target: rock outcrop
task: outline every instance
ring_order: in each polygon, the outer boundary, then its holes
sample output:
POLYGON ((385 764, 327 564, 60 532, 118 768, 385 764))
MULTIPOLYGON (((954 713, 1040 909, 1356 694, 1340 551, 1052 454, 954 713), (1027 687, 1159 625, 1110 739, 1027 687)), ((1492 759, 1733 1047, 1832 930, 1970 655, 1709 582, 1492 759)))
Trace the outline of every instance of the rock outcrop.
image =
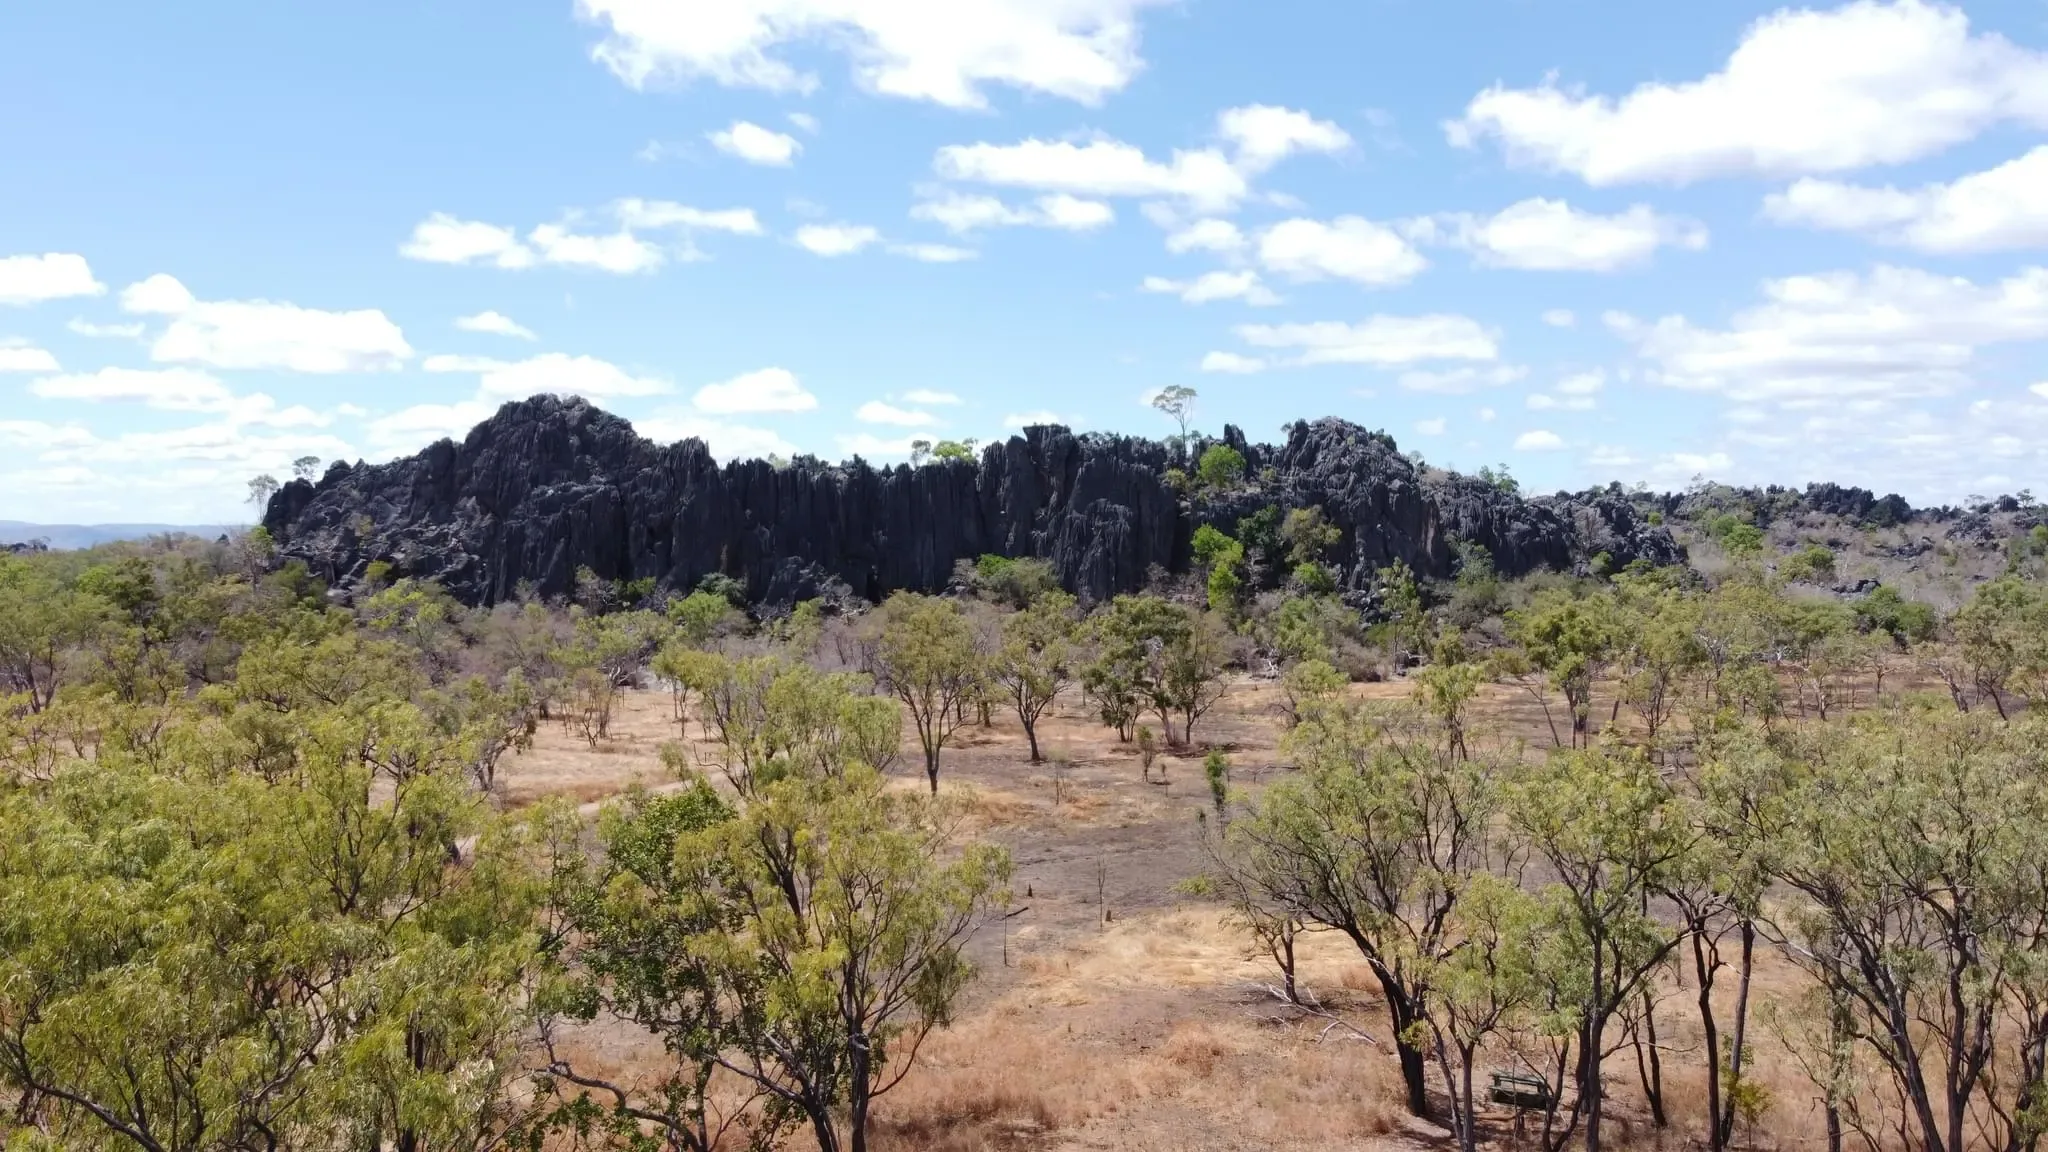
POLYGON ((581 566, 613 581, 652 578, 665 588, 688 589, 715 572, 740 580, 755 600, 784 604, 840 586, 871 600, 898 589, 944 588, 957 560, 987 553, 1045 558, 1068 587, 1090 601, 1141 588, 1153 570, 1184 571, 1195 526, 1214 521, 1228 529, 1259 508, 1320 506, 1344 534, 1332 557, 1348 590, 1368 586, 1376 568, 1400 559, 1426 577, 1452 576, 1461 539, 1486 546, 1502 573, 1584 566, 1603 551, 1614 563, 1682 561, 1682 550, 1616 494, 1524 499, 1480 481, 1421 475, 1387 437, 1336 419, 1297 424, 1282 447, 1250 446, 1234 428, 1225 437, 1247 455, 1252 479, 1236 491, 1188 505, 1166 483, 1175 457, 1159 442, 1040 426, 985 448, 979 460, 878 468, 857 460, 837 467, 807 456, 781 466, 757 459, 717 465, 699 440, 660 446, 640 437, 627 422, 578 400, 540 397, 507 405, 458 443, 442 440, 415 456, 379 465, 333 465, 318 482, 293 481, 272 497, 263 522, 285 557, 302 560, 323 579, 346 583, 380 559, 404 574, 437 580, 466 603, 496 603, 525 583, 544 596, 566 594, 581 566))

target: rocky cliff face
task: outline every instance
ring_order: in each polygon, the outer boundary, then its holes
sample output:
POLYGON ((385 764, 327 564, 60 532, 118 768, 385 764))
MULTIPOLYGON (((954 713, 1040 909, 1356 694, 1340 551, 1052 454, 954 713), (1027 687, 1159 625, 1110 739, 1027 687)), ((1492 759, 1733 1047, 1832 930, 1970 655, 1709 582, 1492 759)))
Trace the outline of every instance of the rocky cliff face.
POLYGON ((459 444, 443 440, 414 457, 380 465, 333 465, 317 484, 294 480, 273 497, 263 521, 284 554, 336 583, 358 578, 370 561, 385 560, 403 574, 435 579, 468 603, 496 603, 525 581, 545 596, 567 593, 580 566, 614 580, 653 578, 666 588, 687 589, 715 572, 739 579, 756 601, 783 603, 817 594, 836 583, 871 600, 897 589, 934 590, 948 583, 955 561, 987 553, 1048 559, 1066 585, 1090 601, 1139 589, 1152 569, 1185 570, 1194 527, 1212 521, 1227 529, 1258 508, 1320 506, 1344 534, 1336 553, 1346 588, 1365 588, 1375 569, 1398 558, 1426 577, 1454 574, 1456 540, 1482 543, 1503 573, 1581 566, 1603 551, 1619 565, 1640 557, 1664 564, 1683 560, 1677 544, 1618 497, 1556 497, 1525 500, 1476 481, 1421 477, 1387 437, 1335 419, 1299 424, 1277 449, 1246 444, 1233 428, 1226 437, 1247 454, 1256 483, 1188 507, 1165 483, 1169 450, 1153 441, 1040 427, 985 448, 980 460, 877 468, 858 461, 837 467, 806 457, 780 468, 760 460, 717 465, 699 440, 659 446, 638 436, 627 422, 580 401, 539 397, 506 405, 459 444))

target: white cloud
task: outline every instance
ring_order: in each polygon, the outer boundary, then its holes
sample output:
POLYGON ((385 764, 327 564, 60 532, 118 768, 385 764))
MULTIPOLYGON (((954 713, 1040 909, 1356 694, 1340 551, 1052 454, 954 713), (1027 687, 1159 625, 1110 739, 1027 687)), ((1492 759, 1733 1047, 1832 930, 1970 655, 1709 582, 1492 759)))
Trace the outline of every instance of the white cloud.
POLYGON ((840 48, 850 56, 857 84, 870 92, 962 108, 987 107, 986 85, 998 84, 1091 104, 1126 86, 1142 66, 1138 53, 1138 11, 1165 0, 954 0, 937 3, 904 3, 885 0, 722 0, 715 4, 677 4, 661 0, 576 0, 578 16, 607 28, 592 56, 634 89, 698 79, 777 92, 810 92, 819 79, 775 53, 796 42, 840 48))
POLYGON ((500 313, 489 310, 472 315, 458 318, 454 323, 458 329, 471 332, 499 335, 531 341, 538 338, 533 331, 500 313))
POLYGON ((0 258, 0 305, 28 305, 55 299, 102 295, 106 286, 95 279, 84 256, 66 253, 47 253, 39 255, 17 255, 0 258))
POLYGON ((2048 269, 2027 268, 1999 282, 1983 284, 1913 269, 1879 266, 1866 275, 1844 272, 1788 277, 1763 284, 1764 302, 1735 314, 1727 328, 1703 328, 1678 315, 1647 324, 1619 314, 1608 320, 1653 368, 1646 378, 1657 385, 1724 394, 1737 401, 1824 404, 1854 399, 1940 395, 1965 386, 1979 346, 2048 339, 2048 269))
POLYGON ((401 331, 381 310, 367 309, 339 312, 304 308, 290 303, 263 301, 201 301, 172 276, 158 273, 122 291, 123 309, 138 314, 171 316, 170 325, 152 342, 151 359, 163 363, 196 364, 225 369, 264 369, 314 373, 355 373, 397 369, 414 354, 401 331))
POLYGON ((903 408, 880 401, 869 401, 856 410, 855 418, 864 423, 912 427, 932 426, 938 423, 938 418, 929 412, 903 408))
POLYGON ((816 134, 820 129, 820 124, 816 117, 802 112, 790 112, 787 117, 790 123, 807 133, 816 134))
POLYGON ((949 392, 921 389, 905 392, 900 398, 904 402, 922 405, 959 405, 964 402, 958 395, 949 392))
POLYGON ((1545 393, 1531 393, 1526 400, 1526 407, 1533 411, 1545 411, 1562 410, 1585 411, 1594 409, 1598 404, 1589 396, 1568 396, 1562 399, 1545 393))
POLYGON ((1218 134, 1235 149, 1239 168, 1251 172, 1264 171, 1293 154, 1310 152, 1333 153, 1345 150, 1352 145, 1351 137, 1335 124, 1315 119, 1307 113, 1282 107, 1254 105, 1226 110, 1219 116, 1218 134))
POLYGON ((1558 328, 1573 328, 1576 323, 1576 315, 1569 309, 1552 309, 1544 312, 1541 318, 1546 325, 1558 328))
POLYGON ((2048 205, 2040 191, 2048 186, 2048 146, 2042 146, 1995 168, 1904 192, 1892 186, 1872 187, 1806 178, 1765 200, 1765 215, 1776 222, 1871 235, 1881 242, 1941 254, 2048 246, 2048 205))
POLYGON ((543 262, 557 265, 587 268, 617 274, 631 274, 650 271, 665 263, 665 256, 658 246, 635 235, 626 229, 604 234, 575 233, 566 224, 546 224, 537 227, 528 234, 528 240, 543 262))
POLYGON ((1482 422, 1488 423, 1492 422, 1497 418, 1497 414, 1496 410, 1490 407, 1483 407, 1477 410, 1477 418, 1482 422))
POLYGON ((1226 300, 1241 300, 1253 306, 1268 306, 1280 304, 1282 300, 1262 283, 1255 271, 1210 271, 1188 282, 1153 276, 1145 278, 1140 287, 1146 292, 1176 295, 1185 302, 1197 304, 1226 300))
POLYGON ((2029 391, 2038 396, 2048 400, 2048 382, 2038 382, 2029 386, 2029 391))
POLYGON ((1248 374, 1260 372, 1267 367, 1266 362, 1260 359, 1226 351, 1212 351, 1205 356, 1200 366, 1202 371, 1211 373, 1248 374))
POLYGON ((130 339, 139 338, 145 332, 145 326, 139 323, 121 324, 101 324, 88 321, 82 318, 75 318, 67 322, 66 328, 75 334, 91 338, 117 338, 130 339))
POLYGON ((837 436, 836 441, 841 451, 847 455, 888 460, 909 458, 918 437, 913 436, 893 437, 881 437, 870 433, 862 432, 837 436))
POLYGON ((480 372, 479 399, 516 400, 538 394, 577 395, 593 400, 656 395, 672 391, 672 384, 657 377, 636 376, 609 362, 588 356, 572 356, 560 353, 547 353, 515 363, 477 361, 456 370, 475 369, 480 372))
POLYGON ((29 392, 42 398, 96 403, 137 404, 157 410, 220 414, 227 425, 259 424, 285 427, 326 425, 330 418, 300 405, 282 409, 266 394, 235 395, 222 381, 205 372, 183 368, 144 370, 111 367, 92 372, 45 377, 31 382, 29 392))
POLYGON ((798 448, 773 430, 725 422, 684 411, 668 410, 635 422, 636 430, 649 439, 664 444, 692 438, 703 440, 715 459, 727 461, 746 459, 761 459, 773 456, 789 457, 798 454, 798 448))
POLYGON ((1020 413, 1007 414, 1001 419, 1004 428, 1022 430, 1033 426, 1048 425, 1071 426, 1076 422, 1050 410, 1039 409, 1020 413))
POLYGON ((1430 436, 1442 435, 1447 427, 1447 420, 1441 417, 1418 420, 1415 425, 1416 431, 1420 434, 1430 436))
POLYGON ((1466 394, 1482 388, 1502 387, 1526 376, 1528 368, 1517 365, 1497 365, 1488 367, 1459 367, 1441 370, 1410 370, 1402 373, 1397 381, 1404 390, 1449 395, 1466 394))
POLYGON ((1234 254, 1244 250, 1247 240, 1241 230, 1231 221, 1215 218, 1200 219, 1173 232, 1165 241, 1168 252, 1179 254, 1195 251, 1207 251, 1222 254, 1234 254))
POLYGON ((1124 142, 1099 138, 1084 143, 1032 139, 1011 145, 976 144, 942 146, 933 162, 937 172, 946 179, 1098 197, 1160 197, 1183 200, 1208 208, 1228 208, 1250 192, 1246 177, 1220 152, 1210 149, 1174 152, 1170 162, 1150 161, 1139 148, 1124 142))
POLYGON ((1518 451, 1545 451, 1562 449, 1565 445, 1563 440, 1553 432, 1538 429, 1525 432, 1519 435, 1513 443, 1513 448, 1518 451))
POLYGON ((1566 377, 1557 384, 1556 391, 1561 394, 1571 396, 1589 396, 1598 394, 1604 388, 1605 377, 1603 372, 1596 370, 1566 377))
POLYGON ((1332 321, 1270 325, 1244 325, 1236 329, 1238 335, 1254 347, 1298 350, 1294 364, 1305 365, 1340 363, 1400 366, 1430 361, 1455 360, 1491 361, 1499 357, 1495 336, 1469 317, 1446 314, 1414 316, 1377 315, 1357 324, 1332 321))
POLYGON ((1385 226, 1360 217, 1346 216, 1327 223, 1310 219, 1288 219, 1265 230, 1259 238, 1258 253, 1261 264, 1270 271, 1286 274, 1297 280, 1342 279, 1371 287, 1403 284, 1427 267, 1427 260, 1402 236, 1385 226))
POLYGON ((792 136, 774 131, 741 119, 726 128, 706 135, 718 150, 753 164, 767 166, 789 166, 802 148, 801 143, 792 136))
POLYGON ((1694 82, 1643 84, 1621 100, 1545 84, 1529 89, 1490 88, 1474 97, 1460 119, 1445 125, 1452 144, 1468 147, 1485 138, 1497 139, 1510 161, 1575 174, 1594 186, 1651 181, 1682 183, 1717 176, 1835 172, 1918 159, 1964 141, 2000 121, 2048 127, 2048 58, 1992 34, 1972 35, 1963 9, 1929 0, 1858 0, 1828 11, 1782 9, 1751 24, 1722 70, 1694 82))
POLYGON ((781 368, 772 367, 743 374, 728 380, 704 386, 695 393, 692 402, 699 411, 721 415, 776 412, 787 413, 809 411, 817 407, 817 398, 803 388, 794 373, 781 368))
POLYGON ((421 364, 423 371, 437 374, 460 373, 479 374, 509 367, 511 363, 494 357, 453 354, 436 354, 425 357, 421 364))
POLYGON ((814 254, 825 257, 837 257, 855 254, 879 240, 881 234, 873 227, 847 224, 803 225, 794 235, 795 243, 814 254))
POLYGON ((575 230, 587 214, 573 211, 560 222, 539 225, 521 239, 514 228, 460 219, 438 211, 418 225, 399 251, 408 258, 428 262, 525 270, 542 263, 628 274, 649 271, 664 264, 671 254, 635 232, 672 229, 685 233, 684 242, 673 252, 678 259, 698 259, 698 253, 688 243, 687 234, 696 231, 717 231, 740 235, 760 235, 764 230, 752 209, 705 210, 672 202, 627 198, 612 204, 607 212, 618 222, 617 231, 592 234, 575 230))
POLYGON ((1031 206, 1013 206, 991 196, 946 192, 921 201, 911 209, 913 218, 935 222, 958 234, 984 228, 1008 226, 1034 226, 1076 231, 1092 230, 1112 223, 1116 217, 1113 208, 1105 203, 1061 193, 1038 197, 1031 206))
POLYGON ((616 202, 610 209, 624 228, 653 230, 669 228, 723 232, 736 235, 759 236, 765 231, 754 210, 744 208, 708 210, 669 201, 626 198, 616 202))
POLYGON ((1482 265, 1526 270, 1610 272, 1646 262, 1659 247, 1670 246, 1699 251, 1708 245, 1707 229, 1695 222, 1659 215, 1643 204, 1609 216, 1583 212, 1560 200, 1533 198, 1516 203, 1489 218, 1453 213, 1413 222, 1412 233, 1421 239, 1449 244, 1473 252, 1482 265))
POLYGON ((378 454, 388 457, 414 452, 426 445, 444 438, 461 441, 473 427, 489 417, 495 410, 495 405, 482 400, 469 400, 448 404, 420 404, 376 418, 366 423, 365 432, 378 454))
POLYGON ((122 290, 120 298, 123 310, 132 313, 152 315, 175 315, 185 312, 194 306, 196 299, 184 285, 174 277, 159 272, 122 290))
POLYGON ((412 260, 449 264, 486 264, 507 269, 528 268, 536 261, 533 251, 520 242, 514 229, 481 222, 461 220, 447 213, 435 212, 415 227, 411 236, 400 248, 400 254, 412 260))
POLYGON ((0 340, 0 372, 56 372, 61 369, 55 356, 45 349, 22 342, 0 340))
POLYGON ((962 262, 978 258, 979 253, 972 249, 949 245, 924 243, 892 244, 888 250, 893 254, 925 263, 944 264, 962 262))

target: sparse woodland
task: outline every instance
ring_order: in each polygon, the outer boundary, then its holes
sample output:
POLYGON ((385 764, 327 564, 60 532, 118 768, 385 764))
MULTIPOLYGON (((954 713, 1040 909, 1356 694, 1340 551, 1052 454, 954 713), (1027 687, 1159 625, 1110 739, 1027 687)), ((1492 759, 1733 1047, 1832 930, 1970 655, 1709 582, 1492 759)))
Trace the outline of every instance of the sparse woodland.
MULTIPOLYGON (((1112 1088, 1103 1068, 999 1054, 1008 1002, 977 983, 1087 967, 1103 951, 1012 955, 1012 916, 1059 897, 1023 878, 1034 835, 1081 817, 1095 778, 1076 774, 1073 732, 1089 730, 1144 797, 1181 795, 1156 835, 1186 849, 1171 916, 1218 918, 1236 960, 1185 979, 1269 1051, 1238 1055, 1178 1030, 1158 1066, 1189 1080, 1252 1057, 1319 1117, 1289 1122, 1317 1147, 1400 1139, 1453 1146, 2034 1150, 2048 1116, 2048 530, 2006 541, 2004 573, 1940 608, 1882 587, 1845 597, 1806 582, 1833 561, 1825 546, 1774 556, 1759 531, 1711 527, 1723 565, 1502 579, 1470 548, 1456 580, 1426 585, 1398 566, 1379 572, 1370 605, 1340 600, 1330 566, 1338 535, 1312 507, 1195 533, 1195 571, 1140 594, 1083 606, 1038 561, 983 557, 939 596, 898 593, 862 612, 764 611, 719 577, 686 592, 581 579, 572 600, 470 607, 385 565, 338 591, 275 559, 263 534, 0 557, 0 1124, 8 1149, 633 1149, 1061 1147, 1060 1132, 1180 1090, 1149 1075, 1112 1088), (543 746, 623 759, 621 730, 645 714, 663 733, 624 788, 532 795, 506 785, 543 746), (957 776, 964 755, 986 776, 994 733, 1015 733, 999 771, 1050 799, 1007 807, 957 776), (942 1109, 932 1084, 979 1078, 982 1103, 942 1109), (1360 1128, 1350 1118, 1364 1098, 1404 1121, 1360 1128), (632 1043, 633 1060, 593 1059, 594 1035, 632 1043)), ((1118 824, 1091 831, 1099 938, 1117 941, 1110 857, 1118 824)), ((1240 481, 1244 461, 1215 456, 1182 481, 1216 488, 1240 481)))

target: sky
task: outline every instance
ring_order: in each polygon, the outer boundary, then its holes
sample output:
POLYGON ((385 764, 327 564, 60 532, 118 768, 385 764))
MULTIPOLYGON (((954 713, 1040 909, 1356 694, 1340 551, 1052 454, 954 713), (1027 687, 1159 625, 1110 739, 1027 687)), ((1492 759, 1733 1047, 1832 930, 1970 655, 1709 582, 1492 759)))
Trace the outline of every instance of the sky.
POLYGON ((1506 467, 1534 491, 1631 482, 1851 483, 1933 504, 2048 484, 2048 2, 1879 0, 1811 7, 1564 0, 382 0, 354 5, 94 0, 0 8, 0 519, 52 522, 247 520, 247 479, 304 458, 382 461, 413 452, 535 392, 584 395, 662 442, 697 435, 721 458, 771 454, 900 461, 914 439, 998 439, 1034 422, 1160 436, 1174 429, 1147 401, 1167 385, 1198 390, 1197 428, 1277 441, 1287 421, 1333 415, 1385 430, 1436 465, 1506 467))

